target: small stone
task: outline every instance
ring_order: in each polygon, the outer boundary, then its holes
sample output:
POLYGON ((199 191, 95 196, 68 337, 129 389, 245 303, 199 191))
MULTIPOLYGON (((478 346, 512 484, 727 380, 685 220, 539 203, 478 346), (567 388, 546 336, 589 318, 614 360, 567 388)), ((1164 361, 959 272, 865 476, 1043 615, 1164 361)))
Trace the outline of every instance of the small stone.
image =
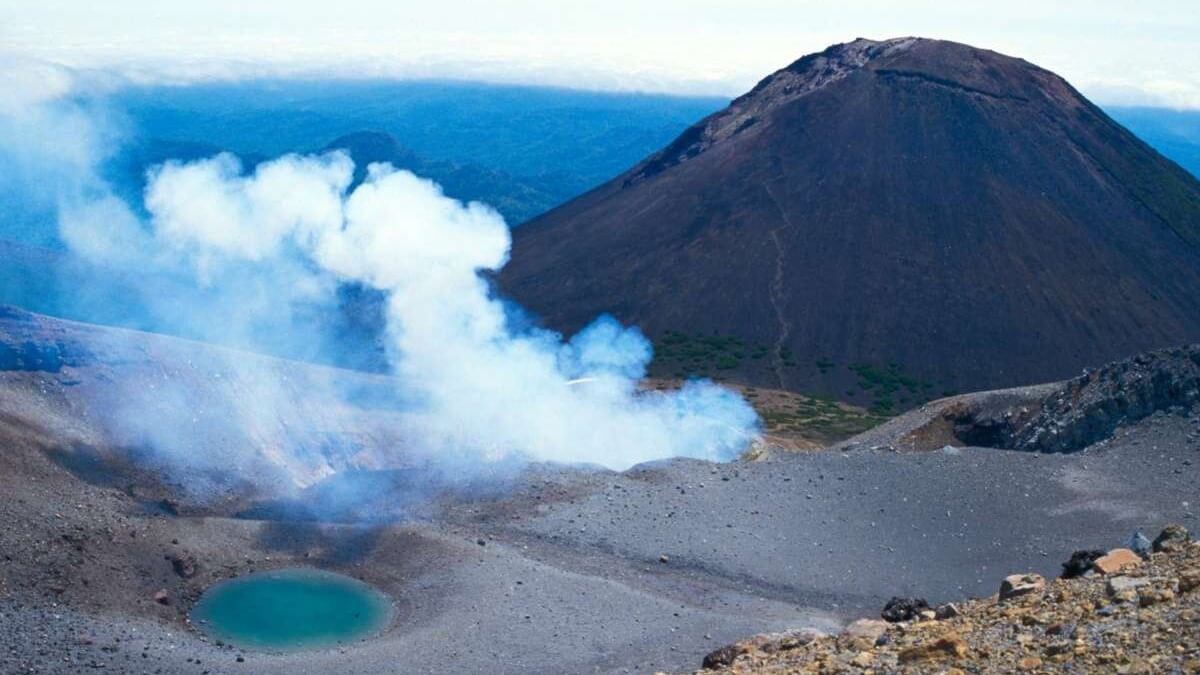
POLYGON ((936 613, 932 610, 927 609, 919 612, 918 617, 919 621, 932 621, 936 619, 936 613))
POLYGON ((1116 672, 1121 675, 1136 675, 1153 673, 1156 670, 1147 660, 1136 658, 1128 663, 1118 668, 1116 672))
POLYGON ((1149 585, 1149 581, 1143 578, 1123 577, 1114 577, 1110 579, 1107 585, 1107 593, 1114 601, 1122 603, 1131 603, 1138 600, 1138 589, 1149 585))
POLYGON ((935 611, 935 617, 939 620, 947 620, 959 616, 961 612, 958 606, 954 603, 946 603, 946 604, 939 605, 935 611))
POLYGON ((898 655, 899 663, 906 663, 964 657, 967 653, 967 646, 960 636, 952 630, 931 639, 919 645, 902 650, 898 655))
MULTIPOLYGON (((809 629, 801 629, 790 631, 758 635, 748 639, 724 646, 711 652, 704 657, 702 664, 705 669, 718 669, 732 665, 740 656, 760 652, 768 654, 796 649, 827 636, 821 632, 809 629)), ((710 635, 705 635, 705 639, 712 639, 710 635)))
POLYGON ((1049 645, 1046 649, 1046 654, 1053 656, 1061 655, 1070 653, 1073 654, 1074 650, 1074 644, 1069 641, 1060 641, 1049 645))
POLYGON ((889 627, 887 622, 875 619, 865 619, 859 619, 849 624, 843 631, 843 635, 853 639, 866 639, 873 643, 886 633, 889 627))
POLYGON ((1001 602, 1033 593, 1045 587, 1045 580, 1041 575, 1033 573, 1011 575, 1005 578, 1000 586, 999 598, 1001 602))
POLYGON ((1136 567, 1142 563, 1142 558, 1133 551, 1125 548, 1119 548, 1111 551, 1094 561, 1092 567, 1096 572, 1106 575, 1111 575, 1119 572, 1123 569, 1131 567, 1136 567))
POLYGON ((1200 587, 1200 568, 1193 568, 1182 571, 1179 577, 1179 589, 1181 593, 1185 593, 1190 592, 1200 587))
POLYGON ((1145 535, 1136 530, 1130 537, 1126 547, 1136 553, 1141 557, 1146 558, 1152 551, 1152 542, 1145 535))
POLYGON ((1169 589, 1146 588, 1139 591, 1137 596, 1140 607, 1146 607, 1171 601, 1175 599, 1175 593, 1169 589))
POLYGON ((169 553, 163 557, 170 562, 175 573, 182 578, 187 579, 193 578, 197 574, 198 568, 197 562, 193 556, 185 554, 169 553))
POLYGON ((170 597, 168 593, 165 589, 160 589, 154 593, 152 597, 155 602, 162 605, 168 605, 170 602, 170 597))
POLYGON ((1107 591, 1110 596, 1125 590, 1136 590, 1141 587, 1147 586, 1151 583, 1147 579, 1143 578, 1124 576, 1116 576, 1109 579, 1107 585, 1107 591))
POLYGON ((741 646, 737 644, 732 644, 720 648, 711 652, 704 657, 702 663, 702 667, 707 670, 714 670, 726 667, 732 665, 736 658, 746 652, 741 650, 741 646))
POLYGON ((1051 625, 1047 628, 1046 632, 1051 635, 1055 635, 1073 639, 1076 635, 1078 630, 1076 624, 1072 623, 1062 624, 1064 623, 1059 623, 1051 625))
POLYGON ((1039 657, 1033 656, 1025 657, 1020 660, 1017 665, 1019 670, 1026 671, 1037 669, 1042 665, 1042 661, 1039 657))
POLYGON ((874 660, 874 655, 870 652, 864 651, 855 656, 850 662, 850 664, 864 669, 870 667, 874 660))
POLYGON ((1156 538, 1152 544, 1154 552, 1168 552, 1182 550, 1192 540, 1187 528, 1180 524, 1168 524, 1156 538))
POLYGON ((660 563, 665 563, 663 564, 669 563, 670 559, 669 556, 665 555, 660 555, 659 560, 660 563))
POLYGON ((927 601, 922 598, 911 598, 893 597, 886 604, 881 613, 881 617, 888 622, 898 622, 916 620, 919 616, 920 612, 929 608, 927 601))

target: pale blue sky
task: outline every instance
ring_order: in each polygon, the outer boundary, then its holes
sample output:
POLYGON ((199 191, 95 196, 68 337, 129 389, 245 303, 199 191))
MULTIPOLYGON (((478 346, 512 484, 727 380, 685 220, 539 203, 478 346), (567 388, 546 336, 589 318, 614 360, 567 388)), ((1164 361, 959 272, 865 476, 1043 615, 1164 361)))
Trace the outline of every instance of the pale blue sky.
POLYGON ((157 0, 0 0, 0 58, 38 60, 156 80, 301 74, 462 77, 612 89, 627 89, 736 95, 763 76, 806 53, 859 36, 878 38, 917 35, 952 39, 1020 56, 1060 73, 1097 100, 1107 103, 1150 103, 1200 109, 1200 0, 1011 0, 982 2, 751 0, 716 2, 709 0, 606 1, 574 0, 512 0, 504 2, 361 0, 207 0, 198 3, 157 0))

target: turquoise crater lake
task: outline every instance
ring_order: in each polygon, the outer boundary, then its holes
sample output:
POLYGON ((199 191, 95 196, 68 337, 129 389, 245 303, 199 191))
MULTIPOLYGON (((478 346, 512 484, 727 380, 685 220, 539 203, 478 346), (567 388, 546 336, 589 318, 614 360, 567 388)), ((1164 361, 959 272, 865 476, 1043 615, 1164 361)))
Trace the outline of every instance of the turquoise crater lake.
POLYGON ((313 569, 297 568, 252 574, 220 583, 207 590, 192 610, 192 619, 210 636, 243 648, 286 651, 333 647, 375 635, 385 629, 392 620, 393 608, 387 596, 367 584, 345 576, 313 569))

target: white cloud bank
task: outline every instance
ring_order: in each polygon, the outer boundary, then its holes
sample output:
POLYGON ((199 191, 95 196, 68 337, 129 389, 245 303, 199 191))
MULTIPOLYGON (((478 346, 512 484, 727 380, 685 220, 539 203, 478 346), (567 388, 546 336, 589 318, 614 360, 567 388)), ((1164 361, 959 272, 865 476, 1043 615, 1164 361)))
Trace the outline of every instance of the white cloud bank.
POLYGON ((199 79, 302 75, 365 77, 446 77, 607 89, 738 95, 760 78, 807 53, 860 36, 881 39, 909 35, 956 40, 1022 57, 1059 73, 1099 101, 1200 107, 1200 6, 1192 0, 1147 0, 1141 3, 1101 0, 978 2, 859 0, 837 3, 808 0, 749 0, 738 4, 690 0, 561 2, 534 0, 485 3, 456 0, 428 3, 382 0, 348 0, 334 5, 318 0, 213 0, 203 3, 167 3, 139 0, 103 4, 71 0, 53 3, 0 3, 0 51, 83 69, 106 70, 139 81, 190 81, 199 79))

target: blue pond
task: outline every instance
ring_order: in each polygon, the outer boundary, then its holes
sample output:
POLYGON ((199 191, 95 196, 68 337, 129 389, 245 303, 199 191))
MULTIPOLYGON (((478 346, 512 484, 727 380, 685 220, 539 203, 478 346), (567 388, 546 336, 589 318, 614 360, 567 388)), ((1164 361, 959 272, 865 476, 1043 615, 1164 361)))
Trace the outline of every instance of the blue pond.
POLYGON ((388 597, 367 584, 342 575, 311 569, 298 568, 258 573, 220 583, 207 590, 193 609, 192 620, 211 636, 242 648, 273 650, 299 650, 331 647, 372 636, 386 628, 392 619, 393 609, 388 597))

